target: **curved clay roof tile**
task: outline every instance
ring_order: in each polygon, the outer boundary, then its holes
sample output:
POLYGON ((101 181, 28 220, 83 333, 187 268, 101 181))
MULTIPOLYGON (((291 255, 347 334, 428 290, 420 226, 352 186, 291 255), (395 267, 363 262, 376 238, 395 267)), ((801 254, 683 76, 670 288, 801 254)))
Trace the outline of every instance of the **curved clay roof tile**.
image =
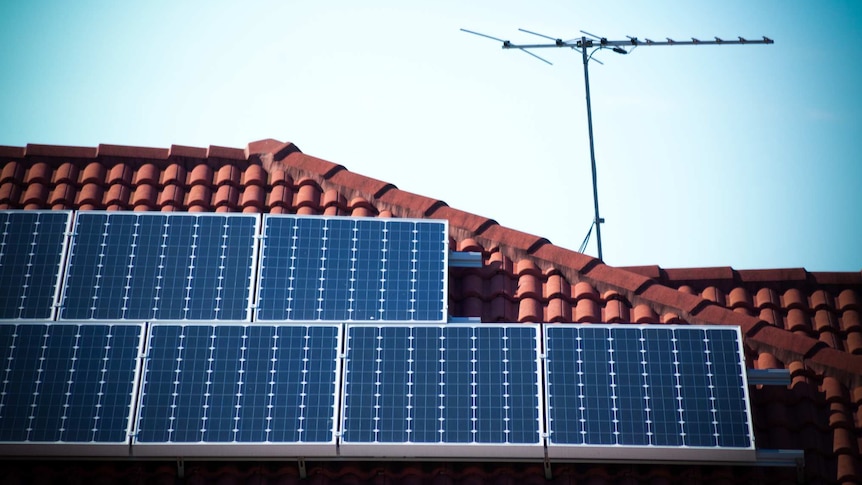
POLYGON ((208 165, 202 163, 196 165, 191 169, 191 173, 187 176, 188 182, 187 186, 200 185, 212 185, 213 181, 213 173, 212 168, 208 165))
POLYGON ((160 183, 162 186, 171 184, 185 186, 187 185, 187 171, 180 163, 171 163, 161 172, 160 179, 160 183))
POLYGON ((519 303, 518 317, 517 321, 521 323, 530 322, 540 322, 544 321, 543 314, 543 306, 536 298, 522 298, 519 303))
MULTIPOLYGON (((52 183, 55 184, 66 183, 75 184, 78 182, 79 168, 74 162, 69 161, 61 164, 54 172, 52 183)), ((4 172, 5 174, 5 167, 4 172)))
POLYGON ((762 309, 768 307, 768 308, 777 309, 781 308, 780 299, 776 291, 770 288, 765 288, 765 287, 758 290, 755 297, 755 307, 762 309))
POLYGON ((104 181, 107 185, 116 184, 123 184, 129 186, 132 182, 133 169, 125 163, 119 162, 110 167, 104 181))
POLYGON ((578 301, 575 310, 574 321, 578 323, 597 323, 602 321, 602 316, 601 309, 596 301, 588 298, 585 298, 578 301))
POLYGON ((145 163, 139 167, 135 173, 133 180, 133 185, 137 186, 141 184, 157 185, 160 181, 160 169, 153 163, 145 163))
POLYGON ((0 173, 0 184, 9 182, 10 181, 20 182, 23 180, 25 172, 26 172, 24 164, 16 161, 9 161, 4 164, 0 173))
POLYGON ((554 297, 547 303, 547 321, 554 323, 563 322, 567 323, 572 321, 572 305, 567 299, 559 297, 554 297))
POLYGON ((542 298, 542 282, 534 274, 522 273, 518 280, 515 296, 517 298, 522 298, 527 297, 538 298, 542 298))
POLYGON ((241 185, 246 186, 252 185, 256 186, 265 187, 267 180, 267 174, 261 165, 255 163, 251 164, 243 171, 241 185))
POLYGON ((744 308, 750 311, 754 309, 751 296, 745 288, 741 287, 734 287, 728 295, 728 303, 730 307, 734 309, 739 308, 744 308))

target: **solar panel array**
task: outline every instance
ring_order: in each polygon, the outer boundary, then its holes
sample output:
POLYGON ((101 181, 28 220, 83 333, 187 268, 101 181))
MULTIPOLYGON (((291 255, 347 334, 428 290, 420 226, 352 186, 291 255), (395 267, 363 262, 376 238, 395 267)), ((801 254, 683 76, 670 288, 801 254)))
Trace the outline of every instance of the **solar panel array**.
POLYGON ((198 456, 415 457, 552 458, 556 459, 752 461, 755 455, 740 329, 723 327, 548 324, 446 325, 448 229, 445 221, 220 214, 37 211, 0 211, 0 321, 0 401, 0 455, 198 456))
POLYGON ((134 445, 133 450, 136 455, 177 456, 180 449, 185 456, 212 455, 216 446, 232 445, 231 451, 218 453, 281 456, 291 453, 284 446, 296 448, 295 452, 315 454, 313 445, 320 444, 318 453, 334 452, 336 382, 339 376, 340 325, 195 325, 155 324, 151 328, 142 381, 141 399, 134 445))
POLYGON ((65 244, 71 218, 71 211, 5 211, 0 211, 0 319, 33 319, 50 320, 54 319, 55 305, 65 248, 65 244))
POLYGON ((256 254, 254 240, 257 230, 258 219, 256 215, 235 214, 229 215, 172 213, 77 212, 60 311, 61 320, 249 320, 256 254))
POLYGON ((128 452, 128 433, 131 422, 131 409, 136 390, 137 365, 141 341, 142 326, 138 324, 0 323, 0 382, 0 454, 7 456, 23 454, 62 454, 79 455, 120 454, 128 452))
POLYGON ((542 456, 538 346, 538 325, 517 325, 511 326, 464 326, 348 325, 341 448, 344 454, 448 455, 453 457, 458 444, 472 452, 499 457, 542 456))
POLYGON ((548 325, 545 330, 549 440, 549 455, 556 457, 592 457, 609 447, 628 447, 630 451, 623 455, 638 458, 662 458, 661 451, 674 450, 675 457, 684 458, 683 453, 706 459, 724 456, 750 457, 754 447, 739 328, 646 326, 548 325))
POLYGON ((446 221, 364 218, 311 217, 269 214, 264 217, 263 239, 256 321, 411 321, 446 322, 448 233, 446 221))

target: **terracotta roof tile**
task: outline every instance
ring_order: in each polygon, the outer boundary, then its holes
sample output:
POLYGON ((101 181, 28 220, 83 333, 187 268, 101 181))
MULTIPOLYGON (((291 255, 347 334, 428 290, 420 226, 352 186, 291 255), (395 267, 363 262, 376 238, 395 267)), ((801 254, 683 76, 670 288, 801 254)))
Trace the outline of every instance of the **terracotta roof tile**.
POLYGON ((245 185, 241 196, 240 205, 243 211, 249 209, 253 212, 264 212, 265 206, 265 192, 264 188, 258 185, 245 185))
POLYGON ((189 188, 187 199, 187 205, 189 208, 196 207, 204 208, 205 209, 210 207, 212 196, 212 190, 209 185, 201 184, 193 185, 189 188))
POLYGON ((76 199, 76 190, 75 186, 69 183, 57 183, 48 198, 48 204, 53 208, 64 207, 71 207, 74 203, 76 199))
POLYGON ((18 147, 4 146, 0 145, 0 158, 5 159, 20 159, 25 157, 26 151, 25 147, 18 147))
POLYGON ((251 164, 242 172, 241 186, 255 186, 265 188, 267 180, 267 173, 260 164, 251 164))
MULTIPOLYGON (((126 185, 118 184, 112 184, 103 198, 105 202, 108 206, 114 205, 122 207, 127 207, 129 202, 129 198, 131 194, 130 188, 126 185)), ((52 201, 52 205, 57 202, 52 201)))
POLYGON ((131 198, 131 205, 136 209, 143 208, 146 210, 155 210, 158 194, 158 190, 154 185, 142 183, 140 184, 136 184, 131 198))
POLYGON ((574 321, 578 323, 596 323, 602 321, 602 313, 598 302, 595 300, 586 298, 578 300, 575 309, 574 321))
POLYGON ((78 182, 79 167, 72 161, 68 161, 64 163, 61 163, 55 171, 52 180, 52 184, 69 183, 73 184, 78 182))
POLYGON ((341 165, 303 154, 300 151, 291 153, 281 161, 281 166, 286 167, 288 166, 302 173, 315 176, 323 180, 331 178, 338 172, 346 169, 341 165))
POLYGON ((520 300, 517 322, 541 322, 545 321, 543 310, 544 307, 540 301, 532 297, 522 297, 520 300))
POLYGON ((856 355, 862 355, 862 332, 856 331, 848 332, 846 336, 846 351, 856 355))
POLYGON ((802 268, 788 268, 786 269, 747 270, 740 270, 736 271, 740 280, 744 282, 770 282, 774 281, 791 282, 805 282, 807 278, 807 272, 802 268))
POLYGON ((236 166, 229 164, 225 164, 216 171, 214 186, 215 185, 219 187, 228 184, 234 187, 239 187, 241 178, 240 170, 236 166))
MULTIPOLYGON (((170 184, 186 186, 187 180, 187 172, 184 166, 178 163, 173 163, 164 168, 158 176, 159 183, 164 186, 170 184)), ((155 174, 159 172, 158 168, 151 164, 147 164, 147 175, 151 180, 155 178, 155 174)), ((140 169, 137 173, 141 173, 140 169)))
POLYGON ((215 196, 214 205, 217 211, 219 209, 224 209, 228 211, 237 211, 239 208, 239 190, 235 185, 225 184, 219 186, 215 196))
POLYGON ((213 168, 207 164, 196 164, 189 174, 187 176, 187 186, 202 185, 209 185, 213 184, 214 174, 213 168))
POLYGON ((359 197, 355 197, 347 204, 347 209, 350 215, 357 217, 372 217, 376 215, 377 211, 374 205, 366 199, 359 197))
POLYGON ((549 297, 554 297, 559 296, 565 298, 571 297, 571 286, 562 275, 556 274, 551 274, 548 278, 545 290, 545 294, 549 297))
POLYGON ((90 147, 57 146, 53 145, 27 144, 25 154, 29 157, 73 158, 92 159, 97 156, 97 149, 90 147))
POLYGON ((206 148, 177 145, 171 145, 169 152, 168 158, 173 159, 180 159, 184 158, 197 159, 202 159, 207 157, 208 151, 206 148))
POLYGON ((632 311, 633 321, 640 324, 654 323, 658 323, 658 315, 652 308, 647 305, 643 304, 639 304, 634 307, 632 311))
MULTIPOLYGON (((299 182, 299 188, 297 193, 295 202, 293 205, 299 209, 316 209, 320 206, 322 191, 320 187, 313 181, 306 179, 299 182)), ((309 214, 317 214, 316 210, 312 210, 309 214)))
POLYGON ((728 303, 730 308, 743 308, 750 311, 754 309, 753 301, 748 290, 742 287, 737 287, 732 289, 728 295, 728 303))
POLYGON ((185 195, 185 187, 178 185, 172 184, 164 187, 159 192, 157 205, 163 210, 167 208, 176 209, 185 207, 184 203, 185 195))
POLYGON ((216 146, 210 145, 207 151, 207 157, 212 159, 235 160, 246 160, 247 156, 244 149, 216 146))
POLYGON ((709 286, 699 295, 704 299, 717 304, 721 306, 726 306, 727 303, 726 296, 722 290, 714 286, 709 286))
POLYGON ((23 164, 16 161, 9 161, 4 164, 0 173, 0 184, 5 184, 11 182, 20 182, 24 177, 25 171, 25 167, 23 164))
POLYGON ((326 180, 340 187, 347 188, 355 195, 370 198, 378 198, 387 192, 397 188, 393 185, 373 178, 360 175, 344 170, 339 170, 332 174, 333 175, 326 180))
MULTIPOLYGON (((462 231, 466 235, 480 234, 491 225, 498 224, 494 220, 456 209, 450 207, 445 205, 440 205, 433 213, 434 218, 448 219, 450 226, 450 231, 454 229, 462 231)), ((475 240, 470 237, 469 239, 478 245, 475 240)))
POLYGON ((574 275, 588 272, 593 267, 601 263, 598 259, 581 253, 549 244, 546 244, 541 246, 532 253, 533 257, 547 262, 562 272, 571 272, 571 275, 563 273, 567 278, 574 279, 574 275))
POLYGON ((167 160, 170 149, 113 145, 105 144, 98 145, 97 157, 111 157, 136 159, 167 160))
POLYGON ((377 205, 391 211, 399 217, 403 217, 422 218, 431 216, 438 208, 445 204, 441 201, 423 196, 418 195, 405 191, 397 189, 384 191, 377 199, 377 205))
POLYGON ((554 323, 567 322, 572 322, 572 305, 567 299, 560 297, 556 297, 550 299, 547 305, 546 317, 545 321, 554 323))
POLYGON ((497 225, 490 225, 481 235, 481 240, 492 240, 507 248, 514 250, 517 255, 527 255, 537 251, 540 247, 550 243, 547 239, 519 231, 507 228, 497 225))
POLYGON ((267 201, 267 205, 270 210, 277 207, 285 208, 289 208, 292 206, 292 202, 294 195, 292 188, 290 186, 282 185, 276 185, 270 190, 267 201))
POLYGON ((617 300, 610 300, 605 305, 603 318, 602 320, 609 323, 626 323, 632 321, 630 314, 630 309, 628 305, 621 301, 617 300))
POLYGON ((515 298, 540 298, 543 296, 542 285, 541 281, 533 274, 523 273, 518 279, 517 289, 515 293, 515 298))

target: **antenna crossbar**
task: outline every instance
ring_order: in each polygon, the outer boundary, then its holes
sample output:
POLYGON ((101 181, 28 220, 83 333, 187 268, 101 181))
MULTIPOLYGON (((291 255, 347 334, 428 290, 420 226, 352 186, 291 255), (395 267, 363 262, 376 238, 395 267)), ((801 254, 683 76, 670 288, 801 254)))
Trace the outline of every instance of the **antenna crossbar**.
POLYGON ((648 39, 641 40, 634 38, 624 40, 590 39, 581 39, 566 41, 559 40, 551 44, 515 44, 508 41, 503 41, 503 49, 531 49, 567 47, 576 49, 591 48, 637 46, 716 45, 738 45, 761 44, 773 44, 774 40, 767 37, 755 40, 740 38, 736 40, 725 40, 716 37, 712 40, 702 40, 694 38, 685 41, 669 39, 665 41, 655 41, 648 39))

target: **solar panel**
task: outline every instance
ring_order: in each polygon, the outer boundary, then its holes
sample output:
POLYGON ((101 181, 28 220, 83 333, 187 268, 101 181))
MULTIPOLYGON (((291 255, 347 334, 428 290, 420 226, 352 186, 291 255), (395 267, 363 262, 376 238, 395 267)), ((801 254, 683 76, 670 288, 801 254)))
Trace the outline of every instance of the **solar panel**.
POLYGON ((250 320, 250 299, 256 259, 255 239, 259 217, 251 214, 213 214, 114 212, 77 212, 61 302, 60 319, 74 320, 250 320))
POLYGON ((396 321, 441 322, 446 321, 448 229, 446 221, 367 218, 313 217, 268 214, 264 216, 264 235, 261 258, 256 315, 258 321, 396 321))
POLYGON ((755 453, 740 332, 737 327, 561 325, 545 325, 547 411, 549 427, 549 457, 558 458, 678 460, 755 460, 755 453))
POLYGON ((132 401, 136 391, 137 367, 142 335, 141 325, 124 324, 64 323, 0 323, 0 377, 0 455, 128 456, 132 401))
POLYGON ((5 211, 0 211, 0 319, 5 320, 35 319, 42 320, 53 320, 55 315, 55 301, 57 297, 61 269, 71 217, 71 211, 5 211))
POLYGON ((456 457, 522 458, 543 456, 542 423, 538 351, 539 345, 538 326, 525 324, 503 325, 378 325, 356 324, 347 326, 347 339, 340 450, 341 456, 456 457))
POLYGON ((341 329, 339 325, 258 324, 182 325, 164 323, 151 326, 144 367, 133 454, 137 456, 331 456, 335 454, 335 422, 336 382, 340 373, 339 353, 341 329))

